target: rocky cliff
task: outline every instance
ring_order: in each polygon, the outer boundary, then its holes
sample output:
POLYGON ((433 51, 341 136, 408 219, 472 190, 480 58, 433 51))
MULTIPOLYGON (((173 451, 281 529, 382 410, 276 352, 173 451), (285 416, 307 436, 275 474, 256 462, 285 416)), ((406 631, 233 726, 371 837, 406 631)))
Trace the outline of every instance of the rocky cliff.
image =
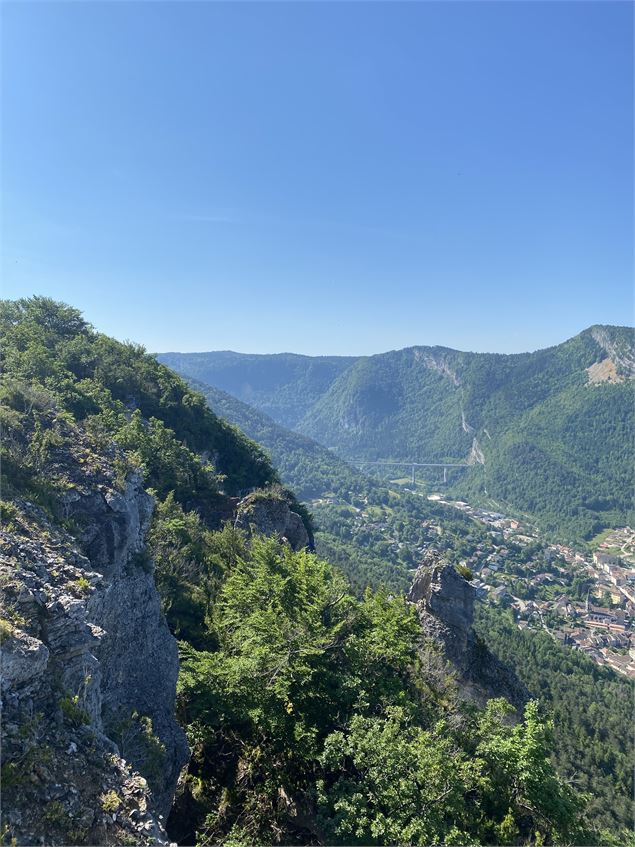
POLYGON ((189 754, 184 733, 173 718, 178 661, 177 647, 164 619, 144 541, 154 502, 143 489, 140 475, 134 472, 119 480, 115 471, 117 456, 113 448, 105 458, 92 454, 79 435, 72 448, 57 457, 66 474, 66 491, 52 507, 56 518, 23 498, 6 505, 0 541, 0 564, 2 603, 2 672, 3 822, 18 844, 117 843, 155 844, 167 841, 162 823, 169 811, 179 773, 189 754))
POLYGON ((504 697, 520 711, 529 699, 529 693, 511 668, 500 661, 479 639, 473 629, 475 590, 457 571, 451 564, 443 561, 438 553, 430 551, 416 572, 408 598, 416 606, 424 635, 439 646, 443 655, 454 671, 462 693, 465 697, 482 705, 491 697, 504 697))

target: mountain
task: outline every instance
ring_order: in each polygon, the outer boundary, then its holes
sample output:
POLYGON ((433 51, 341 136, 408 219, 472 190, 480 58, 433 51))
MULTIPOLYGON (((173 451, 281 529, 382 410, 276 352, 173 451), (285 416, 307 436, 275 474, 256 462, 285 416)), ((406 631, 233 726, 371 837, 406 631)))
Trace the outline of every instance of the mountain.
POLYGON ((628 836, 629 759, 628 726, 632 685, 574 661, 575 696, 560 708, 563 682, 549 638, 534 661, 530 636, 518 647, 493 617, 473 633, 473 593, 448 560, 454 543, 467 544, 474 526, 461 515, 454 525, 442 507, 371 481, 322 447, 210 388, 206 400, 245 420, 285 462, 279 472, 261 448, 209 408, 205 398, 135 344, 122 344, 94 331, 73 308, 42 298, 0 303, 3 360, 0 413, 3 430, 0 546, 3 839, 15 843, 85 844, 332 843, 624 843, 628 836), (526 684, 559 719, 556 748, 549 721, 530 702, 521 716, 500 700, 483 705, 483 697, 502 693, 522 706, 523 685, 484 645, 492 632, 517 670, 528 655, 526 684), (408 547, 413 557, 431 519, 437 548, 454 539, 429 567, 418 571, 410 603, 399 590, 408 547), (281 480, 296 479, 324 501, 321 557, 309 552, 312 519, 281 480), (370 549, 369 562, 384 573, 357 572, 363 596, 323 557, 331 544, 344 571, 356 574, 348 559, 370 549), (597 788, 593 806, 563 782, 556 769, 597 788))
MULTIPOLYGON (((213 411, 238 425, 267 450, 283 481, 305 498, 319 498, 310 504, 317 524, 316 541, 319 553, 340 566, 359 593, 368 585, 386 584, 393 592, 402 589, 410 583, 412 563, 418 564, 427 555, 420 552, 417 528, 427 524, 444 528, 441 538, 434 533, 425 539, 425 548, 447 545, 443 557, 458 560, 478 544, 488 542, 471 521, 454 521, 456 515, 402 489, 395 490, 365 476, 308 437, 284 429, 268 416, 220 390, 192 381, 192 386, 204 395, 213 411), (354 512, 352 521, 345 504, 370 502, 375 504, 390 503, 381 518, 398 543, 387 546, 383 533, 356 527, 360 512, 354 512), (323 499, 335 498, 338 505, 327 505, 323 499)), ((592 795, 593 820, 611 833, 630 826, 634 753, 629 729, 632 715, 633 683, 600 666, 581 653, 559 645, 546 632, 520 631, 507 612, 480 601, 474 608, 480 642, 514 668, 531 693, 555 719, 554 761, 562 775, 592 795)), ((479 684, 485 684, 490 667, 500 686, 501 678, 495 662, 472 662, 464 646, 460 646, 458 666, 478 667, 479 684)), ((448 612, 459 614, 463 604, 454 597, 448 612)), ((436 638, 443 629, 442 624, 434 624, 436 638)), ((413 591, 419 582, 415 577, 413 591)))
MULTIPOLYGON (((634 475, 633 377, 635 373, 635 341, 633 329, 626 327, 594 326, 558 346, 530 353, 513 355, 466 353, 442 347, 414 347, 347 361, 315 400, 317 384, 311 394, 301 392, 302 379, 287 383, 281 370, 270 384, 276 383, 268 400, 256 394, 251 404, 267 403, 274 419, 280 393, 290 402, 296 397, 295 429, 350 460, 468 463, 470 467, 450 478, 455 493, 478 500, 492 500, 509 511, 529 516, 547 533, 580 544, 607 527, 634 521, 632 495, 634 475)), ((215 385, 217 354, 183 354, 171 363, 182 373, 215 385), (192 355, 202 356, 208 366, 194 370, 192 355)), ((238 396, 244 379, 239 357, 222 388, 238 396)), ((269 373, 275 365, 271 357, 261 357, 269 373)), ((300 356, 306 374, 312 360, 300 356)), ((285 421, 295 418, 285 411, 285 421)))
POLYGON ((179 663, 176 633, 201 646, 205 642, 203 585, 209 593, 211 564, 204 573, 205 535, 242 511, 236 495, 246 489, 261 492, 261 499, 275 500, 275 511, 298 529, 303 512, 291 494, 277 491, 277 474, 261 449, 234 427, 218 417, 175 375, 136 345, 120 343, 94 331, 73 308, 42 298, 0 303, 0 328, 3 340, 0 416, 2 427, 2 489, 0 537, 0 642, 2 646, 2 839, 25 844, 168 844, 164 824, 170 811, 179 774, 190 757, 185 732, 174 716, 179 663))
POLYGON ((215 414, 232 423, 267 451, 281 478, 290 485, 301 499, 306 500, 323 497, 336 491, 356 491, 361 494, 373 485, 373 481, 339 456, 310 437, 286 428, 264 412, 220 389, 204 383, 194 378, 187 378, 191 387, 205 397, 210 408, 215 414))
POLYGON ((355 361, 355 357, 313 357, 287 353, 264 355, 241 354, 229 351, 210 353, 165 353, 159 357, 162 362, 172 368, 202 382, 219 388, 263 411, 285 427, 293 428, 338 376, 355 361))

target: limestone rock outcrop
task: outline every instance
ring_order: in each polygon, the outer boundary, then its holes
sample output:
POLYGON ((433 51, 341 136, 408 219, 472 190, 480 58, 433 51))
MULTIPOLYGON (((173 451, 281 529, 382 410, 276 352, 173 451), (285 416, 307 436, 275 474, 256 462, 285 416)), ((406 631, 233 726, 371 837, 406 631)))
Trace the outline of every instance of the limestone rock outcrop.
POLYGON ((430 550, 415 575, 408 597, 416 606, 424 636, 435 642, 456 674, 461 693, 466 698, 474 701, 481 705, 487 700, 496 697, 504 697, 520 711, 529 699, 529 693, 512 669, 499 660, 480 640, 473 629, 475 594, 473 586, 436 552, 430 550))
POLYGON ((293 550, 313 549, 313 540, 306 528, 300 515, 292 510, 288 501, 281 496, 265 494, 259 492, 247 496, 238 504, 235 521, 235 526, 245 531, 248 536, 255 532, 267 536, 273 536, 281 540, 286 540, 293 550))
POLYGON ((144 540, 154 501, 143 489, 141 475, 134 472, 118 483, 109 467, 87 469, 68 462, 75 474, 61 503, 59 520, 26 500, 15 499, 10 520, 0 532, 0 590, 2 605, 2 659, 0 679, 2 702, 3 822, 16 844, 120 843, 161 844, 168 842, 163 825, 171 805, 179 774, 189 755, 185 736, 174 717, 178 658, 177 647, 163 616, 144 540))

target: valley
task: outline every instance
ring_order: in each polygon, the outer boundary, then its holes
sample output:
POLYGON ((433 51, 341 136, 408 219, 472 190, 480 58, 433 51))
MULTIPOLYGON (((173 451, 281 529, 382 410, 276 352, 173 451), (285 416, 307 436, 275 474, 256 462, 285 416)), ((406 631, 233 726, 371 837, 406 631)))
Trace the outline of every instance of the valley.
POLYGON ((450 348, 417 346, 366 357, 257 356, 234 353, 163 354, 158 358, 187 377, 222 390, 271 417, 277 424, 314 440, 349 462, 466 463, 470 466, 447 475, 454 496, 483 506, 491 498, 530 518, 547 537, 570 544, 585 544, 605 529, 635 524, 632 500, 635 434, 632 411, 635 346, 633 331, 628 327, 594 326, 556 346, 529 353, 509 355, 461 352, 450 348), (268 389, 266 393, 256 389, 256 376, 268 389))
MULTIPOLYGON (((431 493, 426 498, 437 505, 453 509, 472 520, 485 531, 475 539, 466 532, 464 539, 454 539, 454 546, 445 552, 458 566, 469 569, 479 600, 510 610, 518 629, 543 630, 558 642, 572 649, 578 649, 599 665, 605 665, 631 679, 635 679, 635 557, 632 552, 635 533, 629 527, 617 529, 608 534, 593 553, 562 544, 545 541, 536 527, 501 513, 431 493)), ((444 535, 443 520, 428 517, 421 521, 422 533, 416 546, 407 545, 394 523, 391 510, 362 502, 356 506, 331 496, 308 501, 308 505, 314 515, 324 515, 329 508, 349 523, 348 539, 355 546, 372 547, 383 555, 400 558, 412 573, 429 548, 436 548, 444 535)), ((408 480, 392 480, 397 487, 408 487, 408 480)), ((318 531, 315 538, 328 546, 328 539, 318 531)))
MULTIPOLYGON (((519 628, 540 628, 562 643, 628 677, 635 678, 635 649, 631 640, 635 607, 632 532, 616 520, 630 517, 632 504, 632 448, 626 431, 617 451, 612 445, 622 426, 632 427, 631 415, 620 405, 632 394, 633 337, 619 327, 593 328, 553 350, 511 357, 464 354, 442 348, 419 348, 359 360, 317 359, 314 364, 307 357, 277 356, 243 357, 239 354, 168 354, 165 358, 186 376, 206 376, 261 404, 251 381, 264 372, 273 397, 285 397, 285 410, 277 421, 216 387, 192 380, 216 411, 228 417, 269 450, 286 483, 305 498, 316 519, 318 547, 346 571, 356 585, 384 583, 403 589, 428 547, 441 547, 452 561, 472 570, 478 595, 511 612, 519 628), (402 377, 394 369, 394 359, 410 358, 409 369, 423 367, 423 373, 409 379, 424 410, 438 399, 440 391, 461 391, 454 422, 455 453, 438 456, 435 469, 413 459, 429 459, 439 441, 437 433, 402 462, 395 460, 395 440, 382 457, 375 446, 370 458, 360 459, 361 432, 372 424, 340 418, 340 433, 357 432, 354 457, 336 438, 334 451, 311 440, 297 429, 313 431, 329 445, 328 425, 313 429, 305 400, 307 391, 315 412, 351 378, 351 368, 359 368, 373 380, 382 374, 373 360, 384 361, 392 369, 385 387, 396 397, 402 377), (531 430, 521 428, 513 437, 525 450, 540 434, 551 411, 566 397, 575 397, 579 410, 550 422, 549 450, 561 456, 571 455, 571 436, 577 430, 578 449, 594 449, 600 436, 606 439, 593 461, 601 468, 603 452, 609 449, 612 479, 630 480, 630 488, 620 489, 624 510, 598 511, 584 533, 569 530, 589 510, 580 506, 580 477, 556 481, 545 466, 540 497, 528 503, 500 484, 501 476, 525 486, 522 475, 534 472, 517 456, 492 471, 492 443, 511 407, 525 406, 531 430), (598 383, 611 383, 605 402, 613 405, 610 420, 595 416, 598 383), (560 507, 547 521, 539 501, 557 493, 560 507), (519 399, 518 371, 535 397, 519 399), (610 565, 598 564, 607 548, 616 556, 610 565), (457 459, 459 443, 467 453, 463 467, 457 459), (296 413, 291 412, 290 397, 299 397, 296 413), (280 421, 296 421, 296 430, 286 429, 280 421), (471 421, 481 428, 482 448, 471 421), (582 368, 589 356, 600 363, 582 368), (583 438, 585 429, 593 433, 593 442, 583 438), (603 547, 594 552, 594 536, 603 547), (478 377, 463 374, 475 367, 478 377), (443 494, 431 494, 440 483, 443 494), (478 406, 469 394, 481 397, 478 406), (329 466, 325 476, 317 469, 329 466)), ((367 432, 368 443, 381 444, 382 424, 377 420, 367 432)), ((427 425, 447 430, 448 422, 429 415, 427 425)), ((368 414, 377 413, 379 401, 374 395, 368 414)), ((423 431, 411 419, 412 438, 423 431)), ((599 485, 597 470, 587 484, 599 485)), ((412 405, 412 398, 402 401, 402 409, 412 405)), ((266 402, 275 410, 276 399, 266 402)))
MULTIPOLYGON (((609 827, 630 817, 630 779, 623 767, 631 755, 627 739, 606 741, 607 727, 629 726, 632 715, 632 608, 622 595, 607 599, 607 577, 597 570, 592 556, 599 543, 620 548, 627 568, 632 566, 632 534, 619 524, 591 538, 567 538, 567 520, 548 531, 535 515, 494 498, 476 488, 475 496, 462 480, 444 482, 438 468, 427 478, 417 468, 414 487, 409 466, 401 478, 397 469, 366 466, 367 474, 303 434, 289 429, 231 394, 196 380, 192 385, 204 395, 213 410, 234 422, 268 450, 283 479, 304 497, 315 519, 317 549, 345 572, 358 591, 368 584, 404 590, 428 548, 441 549, 448 560, 467 568, 481 600, 475 606, 477 632, 486 644, 516 668, 531 692, 554 717, 556 737, 553 759, 565 775, 593 794, 594 813, 609 827), (601 625, 588 621, 587 595, 591 606, 601 609, 601 625), (618 768, 612 758, 617 747, 621 763, 618 768)), ((611 412, 628 423, 630 411, 611 412)), ((633 474, 626 462, 621 471, 628 480, 633 474)), ((489 428, 484 428, 485 444, 492 440, 489 428)), ((486 473, 481 465, 471 473, 486 473)))
POLYGON ((2 294, 0 298, 0 847, 635 847, 635 328, 633 318, 633 2, 65 2, 2 4, 2 294))

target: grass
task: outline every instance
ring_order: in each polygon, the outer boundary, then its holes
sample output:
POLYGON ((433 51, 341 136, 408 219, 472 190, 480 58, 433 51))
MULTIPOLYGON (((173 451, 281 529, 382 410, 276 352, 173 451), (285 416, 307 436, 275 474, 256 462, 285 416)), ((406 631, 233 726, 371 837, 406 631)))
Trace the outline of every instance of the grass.
POLYGON ((62 697, 60 701, 60 707, 66 719, 73 727, 77 728, 90 722, 89 716, 85 710, 79 706, 79 695, 71 696, 67 694, 62 697))
POLYGON ((90 582, 83 576, 81 576, 76 580, 75 585, 80 593, 85 594, 89 592, 91 587, 90 582))
POLYGON ((12 623, 4 618, 0 618, 0 645, 4 644, 7 640, 13 636, 14 631, 14 627, 12 623))
POLYGON ((591 539, 588 543, 589 547, 594 550, 602 544, 611 534, 615 532, 615 528, 607 528, 591 539))

